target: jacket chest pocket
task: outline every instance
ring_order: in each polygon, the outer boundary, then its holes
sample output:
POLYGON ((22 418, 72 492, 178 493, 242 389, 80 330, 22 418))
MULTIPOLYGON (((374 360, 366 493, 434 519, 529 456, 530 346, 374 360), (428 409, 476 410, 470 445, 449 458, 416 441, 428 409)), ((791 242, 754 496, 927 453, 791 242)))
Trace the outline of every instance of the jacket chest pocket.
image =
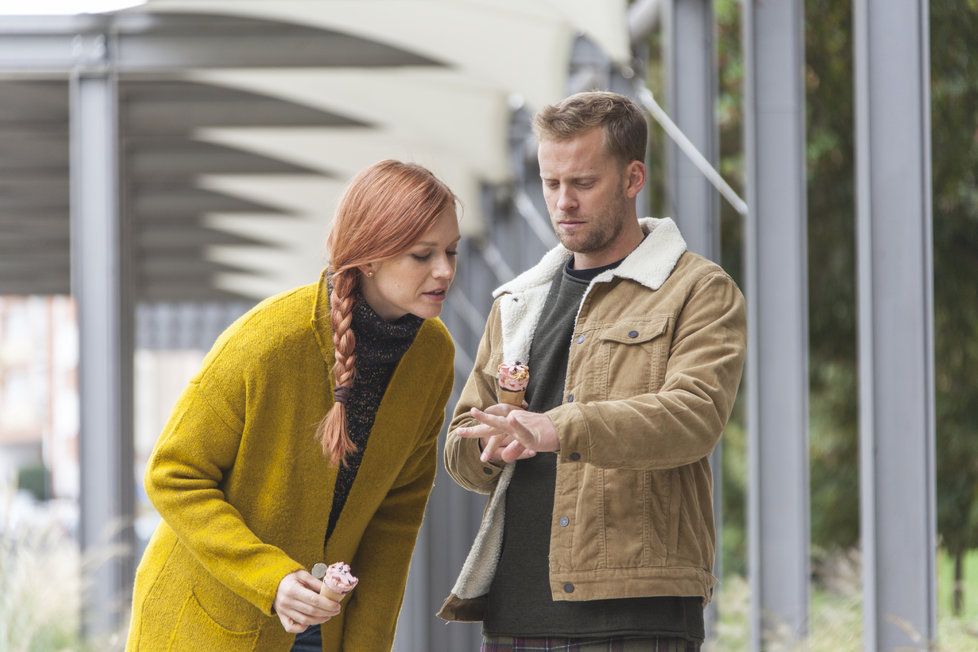
POLYGON ((600 352, 608 399, 619 399, 656 391, 660 388, 664 380, 669 338, 665 336, 668 331, 670 316, 661 316, 649 320, 639 321, 628 320, 605 327, 598 335, 600 352))

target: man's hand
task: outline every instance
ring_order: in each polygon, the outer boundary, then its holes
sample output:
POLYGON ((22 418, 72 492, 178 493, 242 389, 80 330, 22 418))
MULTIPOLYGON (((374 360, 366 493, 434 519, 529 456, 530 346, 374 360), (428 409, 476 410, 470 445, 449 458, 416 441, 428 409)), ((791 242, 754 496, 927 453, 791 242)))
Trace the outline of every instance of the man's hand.
MULTIPOLYGON (((505 433, 488 430, 481 424, 477 426, 459 428, 456 432, 460 437, 480 439, 480 448, 482 452, 480 458, 483 462, 506 463, 520 459, 526 459, 535 455, 535 451, 527 450, 511 436, 505 433), (503 459, 499 454, 508 448, 511 444, 515 444, 510 452, 511 459, 503 459)), ((485 413, 503 417, 520 408, 506 404, 497 404, 486 408, 485 413)))
POLYGON ((285 631, 294 634, 302 633, 310 626, 323 623, 340 613, 341 607, 340 603, 318 594, 323 583, 305 570, 299 570, 284 577, 278 587, 274 604, 274 610, 280 620, 285 631))
POLYGON ((495 405, 484 411, 472 407, 470 415, 478 421, 480 425, 457 429, 457 433, 460 437, 471 438, 479 438, 483 440, 483 448, 482 461, 488 461, 498 459, 508 463, 531 456, 537 452, 553 452, 559 450, 560 445, 555 426, 549 417, 544 414, 531 412, 506 405, 495 405))

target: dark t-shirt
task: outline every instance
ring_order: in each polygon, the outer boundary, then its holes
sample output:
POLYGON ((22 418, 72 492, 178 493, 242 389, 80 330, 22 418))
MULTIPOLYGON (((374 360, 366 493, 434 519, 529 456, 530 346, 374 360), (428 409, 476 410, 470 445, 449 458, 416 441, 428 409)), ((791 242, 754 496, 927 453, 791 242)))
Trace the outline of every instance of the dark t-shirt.
MULTIPOLYGON (((539 453, 530 459, 518 461, 506 495, 503 541, 499 562, 489 594, 484 633, 493 636, 541 636, 580 637, 623 635, 680 637, 695 640, 704 639, 702 600, 698 597, 655 597, 584 601, 552 601, 549 581, 549 549, 556 477, 556 454, 539 453)), ((620 263, 587 270, 573 270, 569 263, 555 276, 531 345, 528 364, 532 374, 526 396, 530 411, 543 412, 562 404, 570 344, 579 307, 591 279, 620 263)))

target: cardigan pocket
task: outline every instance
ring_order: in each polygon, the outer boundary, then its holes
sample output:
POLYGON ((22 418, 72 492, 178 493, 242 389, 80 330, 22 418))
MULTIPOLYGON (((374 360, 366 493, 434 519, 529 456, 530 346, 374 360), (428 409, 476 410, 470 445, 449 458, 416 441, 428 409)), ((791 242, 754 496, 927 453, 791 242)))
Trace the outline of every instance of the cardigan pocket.
POLYGON ((167 650, 175 652, 197 649, 220 650, 228 652, 250 652, 255 650, 260 630, 256 628, 245 631, 234 631, 226 628, 218 623, 203 608, 195 592, 191 591, 181 610, 167 650))

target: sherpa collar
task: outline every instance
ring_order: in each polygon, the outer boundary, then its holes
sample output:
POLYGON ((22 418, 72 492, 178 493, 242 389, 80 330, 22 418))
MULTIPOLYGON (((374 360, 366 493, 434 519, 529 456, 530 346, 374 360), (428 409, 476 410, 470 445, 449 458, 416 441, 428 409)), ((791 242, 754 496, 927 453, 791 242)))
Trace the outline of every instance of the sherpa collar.
MULTIPOLYGON (((653 290, 657 290, 665 282, 681 256, 687 250, 687 245, 674 221, 669 218, 641 218, 638 223, 648 235, 634 251, 630 253, 618 267, 604 272, 595 278, 592 283, 608 281, 615 277, 631 279, 653 290)), ((564 265, 572 253, 561 244, 552 249, 534 266, 492 292, 494 298, 506 293, 519 293, 551 282, 558 269, 564 265)))

